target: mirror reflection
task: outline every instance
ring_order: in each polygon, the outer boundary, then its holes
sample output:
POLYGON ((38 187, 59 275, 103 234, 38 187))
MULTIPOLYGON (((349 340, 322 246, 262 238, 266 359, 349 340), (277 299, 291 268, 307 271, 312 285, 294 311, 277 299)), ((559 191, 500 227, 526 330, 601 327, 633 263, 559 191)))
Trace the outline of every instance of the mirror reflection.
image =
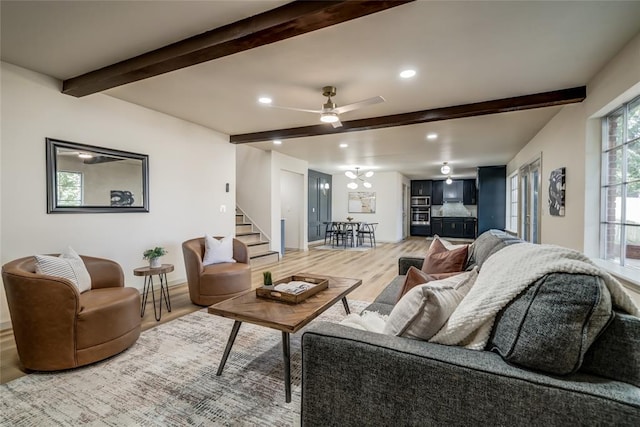
POLYGON ((47 139, 47 161, 48 213, 73 212, 148 212, 148 156, 139 154, 51 139, 47 139))

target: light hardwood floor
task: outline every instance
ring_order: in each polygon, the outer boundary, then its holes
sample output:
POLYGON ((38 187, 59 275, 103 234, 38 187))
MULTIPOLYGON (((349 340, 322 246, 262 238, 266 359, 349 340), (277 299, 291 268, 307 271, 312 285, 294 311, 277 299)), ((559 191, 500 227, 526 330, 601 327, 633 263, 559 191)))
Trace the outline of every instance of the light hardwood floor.
MULTIPOLYGON (((309 251, 287 251, 281 262, 252 268, 252 284, 254 288, 262 285, 262 272, 271 271, 272 277, 276 279, 300 273, 311 273, 347 277, 361 279, 363 284, 349 295, 349 299, 368 301, 373 301, 382 290, 398 273, 398 258, 402 256, 424 256, 428 247, 428 243, 425 238, 412 237, 399 243, 378 243, 375 249, 364 251, 319 250, 311 246, 309 251)), ((203 308, 191 303, 186 283, 170 287, 170 293, 172 312, 168 313, 163 305, 162 318, 158 323, 155 319, 151 301, 148 302, 142 322, 142 331, 203 308)), ((20 368, 12 330, 8 329, 0 331, 0 383, 5 383, 26 374, 20 368)))

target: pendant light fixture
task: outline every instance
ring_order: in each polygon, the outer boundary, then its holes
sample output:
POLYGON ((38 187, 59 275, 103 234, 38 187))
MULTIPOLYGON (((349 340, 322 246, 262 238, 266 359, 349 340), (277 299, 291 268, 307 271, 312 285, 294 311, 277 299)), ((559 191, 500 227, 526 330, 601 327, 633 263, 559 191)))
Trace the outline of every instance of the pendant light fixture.
POLYGON ((451 172, 451 168, 448 164, 448 162, 444 162, 442 167, 441 168, 441 172, 443 175, 447 175, 451 172))
POLYGON ((451 176, 448 176, 445 182, 449 185, 452 184, 452 180, 451 176))
POLYGON ((374 175, 374 171, 360 172, 359 167, 355 167, 355 172, 351 171, 346 171, 345 174, 347 177, 353 180, 347 184, 347 188, 356 190, 358 186, 357 180, 362 181, 363 186, 368 189, 372 187, 371 183, 365 180, 365 178, 369 178, 374 175))

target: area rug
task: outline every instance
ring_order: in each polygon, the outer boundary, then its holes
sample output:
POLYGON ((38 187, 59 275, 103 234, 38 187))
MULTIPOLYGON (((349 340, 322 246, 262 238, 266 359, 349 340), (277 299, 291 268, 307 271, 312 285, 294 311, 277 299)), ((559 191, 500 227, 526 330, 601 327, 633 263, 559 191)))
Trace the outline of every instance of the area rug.
MULTIPOLYGON (((215 374, 233 324, 232 320, 208 314, 204 309, 143 332, 135 345, 121 354, 87 367, 56 373, 33 373, 0 386, 0 425, 13 426, 87 425, 94 426, 284 426, 299 425, 300 411, 301 365, 300 340, 304 329, 290 336, 291 352, 292 401, 285 404, 281 332, 243 322, 221 377, 215 374)), ((310 324, 321 320, 337 322, 346 316, 342 304, 337 303, 310 324)), ((352 312, 361 312, 369 303, 358 301, 349 301, 352 312)))
POLYGON ((330 245, 322 245, 318 246, 314 246, 310 249, 327 250, 348 251, 367 251, 371 249, 373 248, 370 246, 360 246, 354 247, 346 246, 348 247, 340 246, 336 246, 334 247, 330 245))

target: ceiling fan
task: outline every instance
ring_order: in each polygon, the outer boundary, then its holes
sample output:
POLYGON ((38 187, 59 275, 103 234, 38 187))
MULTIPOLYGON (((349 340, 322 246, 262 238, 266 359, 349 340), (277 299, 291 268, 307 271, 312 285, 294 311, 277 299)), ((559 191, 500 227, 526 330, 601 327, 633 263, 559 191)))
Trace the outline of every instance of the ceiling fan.
POLYGON ((339 107, 332 101, 332 97, 336 95, 336 87, 332 86, 326 86, 322 88, 322 94, 327 97, 327 101, 322 105, 322 109, 316 110, 270 105, 269 107, 298 111, 320 114, 320 120, 325 123, 331 123, 334 128, 341 127, 342 125, 339 118, 340 114, 362 108, 367 106, 385 102, 384 98, 380 96, 369 98, 364 100, 339 107))

